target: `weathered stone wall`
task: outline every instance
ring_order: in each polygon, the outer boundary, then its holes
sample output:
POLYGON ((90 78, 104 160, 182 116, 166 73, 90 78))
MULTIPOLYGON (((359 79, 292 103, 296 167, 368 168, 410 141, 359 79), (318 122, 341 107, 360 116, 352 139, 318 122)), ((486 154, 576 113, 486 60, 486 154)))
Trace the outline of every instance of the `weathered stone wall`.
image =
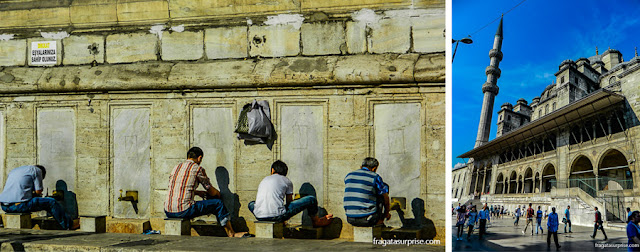
MULTIPOLYGON (((272 162, 280 158, 289 164, 291 177, 296 191, 313 189, 322 207, 342 220, 341 237, 349 238, 352 234, 342 207, 345 174, 358 168, 364 156, 376 156, 381 162, 379 172, 391 187, 391 197, 406 197, 407 203, 404 222, 395 214, 389 225, 423 227, 429 237, 445 241, 445 186, 444 1, 369 0, 346 3, 329 0, 319 1, 247 1, 230 5, 209 1, 148 1, 108 3, 102 1, 14 2, 1 4, 0 45, 0 138, 3 180, 13 167, 42 162, 61 177, 46 176, 64 181, 75 197, 80 215, 105 214, 113 218, 151 219, 153 229, 162 230, 163 207, 170 170, 184 158, 189 146, 201 146, 205 152, 203 164, 216 187, 221 190, 226 207, 237 217, 237 229, 252 229, 253 216, 246 207, 255 197, 258 184, 268 173, 272 162), (270 101, 272 118, 278 137, 272 150, 263 145, 243 145, 232 133, 241 107, 255 99, 270 101), (55 41, 57 61, 48 67, 34 67, 30 53, 31 42, 55 41), (117 201, 121 191, 138 190, 140 198, 136 210, 127 202, 117 201), (73 155, 73 159, 54 158, 73 155)), ((50 189, 58 181, 46 181, 50 189)))

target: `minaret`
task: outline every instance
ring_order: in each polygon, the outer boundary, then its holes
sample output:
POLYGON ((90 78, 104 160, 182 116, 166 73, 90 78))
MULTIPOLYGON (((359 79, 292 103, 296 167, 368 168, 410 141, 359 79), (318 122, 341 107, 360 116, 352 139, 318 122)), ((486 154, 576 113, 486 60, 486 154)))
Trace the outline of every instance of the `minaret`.
POLYGON ((485 72, 487 76, 487 81, 483 84, 482 89, 484 95, 483 102, 475 147, 476 148, 486 143, 489 137, 495 96, 498 94, 499 88, 497 85, 497 80, 500 76, 501 72, 499 68, 499 64, 503 57, 501 50, 503 35, 503 19, 502 17, 494 39, 493 49, 491 49, 489 54, 490 58, 490 65, 486 68, 485 72))

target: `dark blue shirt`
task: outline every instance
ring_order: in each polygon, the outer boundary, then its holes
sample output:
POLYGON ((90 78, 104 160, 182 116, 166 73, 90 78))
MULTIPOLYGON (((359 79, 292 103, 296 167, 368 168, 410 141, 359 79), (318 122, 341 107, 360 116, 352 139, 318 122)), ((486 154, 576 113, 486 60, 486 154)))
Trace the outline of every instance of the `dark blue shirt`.
POLYGON ((632 244, 637 244, 633 241, 633 237, 638 237, 640 233, 638 229, 639 227, 635 224, 633 222, 629 222, 626 228, 627 235, 628 239, 628 245, 629 243, 628 251, 640 251, 640 247, 632 247, 632 244))
POLYGON ((558 216, 557 213, 551 212, 553 213, 549 214, 547 224, 549 233, 550 232, 557 232, 559 224, 558 220, 558 216))

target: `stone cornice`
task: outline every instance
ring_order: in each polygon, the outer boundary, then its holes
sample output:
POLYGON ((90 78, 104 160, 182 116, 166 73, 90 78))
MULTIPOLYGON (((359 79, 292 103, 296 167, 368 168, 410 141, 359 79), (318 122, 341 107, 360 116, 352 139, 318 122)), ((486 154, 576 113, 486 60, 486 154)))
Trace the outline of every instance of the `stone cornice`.
POLYGON ((431 83, 441 86, 445 81, 445 65, 443 52, 433 54, 400 54, 302 57, 273 58, 257 60, 224 60, 189 62, 143 62, 127 64, 112 64, 93 66, 25 67, 12 67, 0 68, 0 94, 42 92, 81 92, 135 90, 166 90, 252 88, 307 87, 351 85, 366 85, 377 86, 382 84, 419 86, 417 83, 431 83))

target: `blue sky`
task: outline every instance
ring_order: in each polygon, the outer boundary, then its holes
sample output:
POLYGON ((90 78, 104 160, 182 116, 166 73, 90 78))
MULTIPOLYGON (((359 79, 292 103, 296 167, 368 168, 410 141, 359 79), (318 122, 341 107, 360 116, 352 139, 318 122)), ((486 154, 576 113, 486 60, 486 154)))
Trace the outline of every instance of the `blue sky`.
MULTIPOLYGON (((600 55, 609 48, 620 50, 625 61, 634 57, 634 47, 640 47, 640 0, 614 0, 610 1, 590 0, 579 1, 549 0, 528 0, 504 15, 503 59, 500 64, 502 74, 497 83, 500 89, 495 100, 491 128, 490 140, 495 138, 497 114, 501 105, 506 102, 515 104, 518 98, 524 98, 529 102, 555 80, 555 75, 561 62, 566 59, 576 60, 581 57, 595 56, 597 45, 600 55)), ((483 96, 481 86, 486 80, 485 69, 489 64, 488 54, 492 46, 499 21, 494 22, 482 30, 478 30, 515 6, 523 0, 480 1, 474 0, 452 0, 452 39, 460 39, 471 35, 474 44, 464 44, 460 43, 452 67, 453 98, 452 109, 452 152, 454 160, 451 164, 468 161, 456 157, 474 148, 483 96)))

